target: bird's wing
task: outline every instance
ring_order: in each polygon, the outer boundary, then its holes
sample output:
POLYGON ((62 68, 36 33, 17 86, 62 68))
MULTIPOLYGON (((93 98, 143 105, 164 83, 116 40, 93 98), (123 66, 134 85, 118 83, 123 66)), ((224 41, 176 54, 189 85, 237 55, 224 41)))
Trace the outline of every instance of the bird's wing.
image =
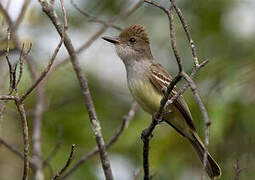
MULTIPOLYGON (((151 82, 156 88, 159 92, 163 94, 163 91, 166 90, 166 89, 172 80, 172 78, 169 74, 161 65, 157 63, 153 63, 150 67, 151 74, 149 77, 151 82)), ((192 121, 192 117, 189 109, 182 95, 173 102, 174 106, 178 109, 183 116, 187 123, 191 128, 192 129, 196 131, 195 128, 195 127, 192 121)), ((169 99, 175 95, 178 91, 178 89, 176 85, 169 96, 169 99)))

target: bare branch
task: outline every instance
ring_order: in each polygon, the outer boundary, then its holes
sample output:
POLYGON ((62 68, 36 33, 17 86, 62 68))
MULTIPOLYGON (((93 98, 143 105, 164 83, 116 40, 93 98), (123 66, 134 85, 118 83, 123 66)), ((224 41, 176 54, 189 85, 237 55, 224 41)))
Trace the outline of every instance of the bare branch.
MULTIPOLYGON (((137 107, 137 103, 135 102, 134 101, 131 105, 130 109, 127 115, 123 116, 123 119, 121 127, 117 130, 117 131, 111 138, 106 145, 106 149, 107 149, 117 141, 124 130, 125 129, 129 126, 128 125, 133 118, 136 112, 137 107)), ((65 179, 69 176, 83 164, 89 159, 99 152, 99 151, 98 147, 95 147, 92 151, 80 158, 80 159, 64 176, 60 179, 65 179)))
POLYGON ((192 54, 194 62, 195 68, 199 66, 199 64, 198 57, 197 57, 195 45, 190 33, 190 31, 189 31, 187 23, 186 23, 182 13, 180 9, 177 6, 175 0, 171 0, 171 2, 179 18, 184 30, 188 40, 189 41, 192 52, 192 54))
POLYGON ((15 87, 16 80, 15 79, 16 67, 15 63, 13 66, 11 63, 9 57, 9 53, 10 49, 9 44, 11 37, 11 30, 9 27, 7 30, 7 41, 6 56, 5 54, 6 59, 9 69, 10 82, 9 85, 9 95, 11 95, 13 91, 13 90, 15 87))
MULTIPOLYGON (((86 78, 82 71, 81 67, 79 63, 73 46, 71 40, 67 34, 65 36, 64 43, 67 50, 70 56, 72 64, 77 76, 77 78, 79 81, 81 90, 84 97, 85 104, 88 111, 89 116, 92 127, 96 141, 100 151, 100 157, 106 179, 112 180, 113 178, 112 171, 110 166, 110 162, 106 150, 103 137, 102 135, 100 123, 98 119, 92 99, 86 78)), ((54 10, 51 4, 49 4, 45 1, 39 0, 40 3, 43 11, 49 17, 59 34, 62 35, 63 33, 63 28, 62 28, 54 10)))
POLYGON ((16 97, 15 96, 7 95, 0 95, 0 100, 16 100, 16 97))
POLYGON ((20 115, 20 116, 22 123, 23 129, 24 145, 24 167, 23 176, 23 180, 27 180, 28 179, 29 169, 29 141, 28 128, 26 116, 23 103, 19 101, 15 101, 16 103, 17 108, 20 115))
POLYGON ((68 167, 70 164, 72 160, 74 152, 75 144, 72 144, 71 149, 71 151, 68 159, 65 165, 60 171, 60 172, 57 173, 53 179, 54 180, 58 179, 64 172, 68 167))

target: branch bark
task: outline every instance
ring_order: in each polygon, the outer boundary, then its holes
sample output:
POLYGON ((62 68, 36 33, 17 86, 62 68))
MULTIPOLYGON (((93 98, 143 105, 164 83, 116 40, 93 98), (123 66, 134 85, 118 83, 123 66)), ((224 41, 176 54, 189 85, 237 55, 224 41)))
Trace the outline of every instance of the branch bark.
POLYGON ((53 179, 54 180, 58 179, 64 172, 68 167, 70 164, 73 158, 74 150, 75 150, 74 147, 75 149, 75 144, 72 144, 71 149, 71 151, 68 159, 65 165, 60 171, 60 172, 57 173, 53 179))

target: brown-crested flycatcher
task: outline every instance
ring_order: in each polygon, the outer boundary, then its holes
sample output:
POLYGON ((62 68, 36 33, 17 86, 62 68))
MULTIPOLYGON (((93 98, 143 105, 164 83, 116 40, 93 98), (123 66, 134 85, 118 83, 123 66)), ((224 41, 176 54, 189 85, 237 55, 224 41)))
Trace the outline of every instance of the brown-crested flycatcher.
MULTIPOLYGON (((160 107, 160 102, 163 96, 164 91, 171 82, 172 78, 166 70, 158 63, 154 59, 151 53, 150 47, 149 38, 143 26, 135 24, 122 31, 117 38, 107 37, 103 37, 103 39, 114 44, 118 55, 122 60, 126 67, 128 87, 131 93, 140 106, 147 112, 153 115, 160 107)), ((174 128, 175 130, 189 141, 196 151, 201 161, 203 162, 205 147, 198 135, 195 128, 190 111, 182 95, 172 103, 173 104, 166 108, 166 112, 170 110, 170 113, 164 113, 162 119, 174 128)), ((220 168, 209 153, 207 155, 208 158, 206 166, 206 170, 210 178, 214 179, 222 174, 220 168)), ((175 94, 178 89, 176 86, 168 98, 170 98, 175 94)))

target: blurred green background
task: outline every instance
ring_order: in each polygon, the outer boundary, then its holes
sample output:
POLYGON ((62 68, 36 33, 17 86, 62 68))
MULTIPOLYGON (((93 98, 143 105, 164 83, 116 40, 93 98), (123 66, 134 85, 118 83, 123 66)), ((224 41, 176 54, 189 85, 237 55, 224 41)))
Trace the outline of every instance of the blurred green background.
MULTIPOLYGON (((255 179, 255 109, 255 47, 255 1, 251 0, 178 0, 177 3, 183 12, 194 40, 200 61, 209 59, 210 63, 200 71, 196 77, 197 86, 206 106, 212 122, 209 150, 218 162, 222 169, 222 180, 234 179, 234 167, 236 160, 240 159, 240 166, 244 168, 240 176, 241 180, 255 179)), ((43 158, 47 157, 54 148, 58 139, 58 129, 61 129, 62 144, 57 153, 50 162, 53 168, 54 174, 62 168, 69 154, 72 142, 77 145, 74 159, 71 165, 78 161, 80 157, 88 152, 96 145, 77 80, 69 62, 49 76, 46 88, 46 106, 43 114, 42 137, 42 144, 43 158)), ((115 53, 113 47, 99 38, 85 51, 79 55, 79 60, 82 64, 89 81, 90 88, 106 142, 120 126, 122 122, 122 117, 128 112, 132 98, 128 91, 124 66, 115 53)), ((156 128, 151 144, 150 155, 151 169, 155 180, 173 179, 182 180, 200 179, 202 167, 191 146, 171 128, 163 124, 156 128)), ((149 125, 151 117, 138 108, 137 114, 129 126, 114 145, 108 150, 115 179, 131 179, 135 171, 142 166, 142 143, 140 136, 143 129, 149 125)), ((143 24, 146 28, 150 37, 152 52, 155 58, 174 75, 178 69, 170 47, 168 19, 162 11, 148 4, 144 4, 126 19, 116 23, 123 28, 136 23, 143 24)), ((33 1, 30 5, 23 22, 18 32, 20 39, 27 44, 33 42, 31 54, 43 70, 58 42, 59 37, 48 18, 42 12, 38 1, 33 1)), ((76 49, 85 42, 97 31, 101 28, 100 24, 90 22, 73 8, 68 0, 65 0, 69 22, 68 32, 76 49)), ((80 8, 106 21, 131 7, 138 1, 130 0, 101 0, 89 1, 75 0, 80 8)), ((22 151, 23 145, 21 126, 15 107, 12 103, 8 103, 7 110, 1 123, 1 136, 22 151)), ((6 180, 21 179, 23 162, 1 145, 0 150, 0 179, 6 180)), ((67 179, 104 179, 98 156, 94 156, 67 179)), ((191 72, 193 64, 190 48, 181 25, 175 15, 177 45, 183 60, 186 72, 191 72)), ((204 139, 204 123, 199 108, 190 91, 186 91, 184 95, 191 110, 195 124, 200 136, 204 139)), ((8 93, 7 65, 4 58, 0 59, 0 94, 8 93)), ((30 133, 32 127, 33 111, 36 95, 35 91, 25 102, 29 123, 30 133)), ((29 73, 26 68, 19 90, 23 93, 31 84, 29 73)), ((22 1, 12 1, 8 12, 15 18, 22 1)), ((4 38, 6 34, 6 28, 3 24, 3 17, 0 16, 1 25, 0 39, 4 38)), ((109 28, 103 35, 118 35, 119 31, 109 28)), ((66 49, 62 47, 57 60, 67 56, 66 49)), ((12 53, 10 58, 13 62, 17 60, 18 54, 12 53)), ((50 170, 45 168, 45 178, 50 179, 50 170)), ((61 11, 60 4, 56 0, 56 7, 61 17, 61 11)), ((161 0, 159 2, 167 7, 169 2, 161 0)), ((141 172, 138 179, 142 179, 141 172)), ((5 45, 1 44, 2 50, 5 45)))

